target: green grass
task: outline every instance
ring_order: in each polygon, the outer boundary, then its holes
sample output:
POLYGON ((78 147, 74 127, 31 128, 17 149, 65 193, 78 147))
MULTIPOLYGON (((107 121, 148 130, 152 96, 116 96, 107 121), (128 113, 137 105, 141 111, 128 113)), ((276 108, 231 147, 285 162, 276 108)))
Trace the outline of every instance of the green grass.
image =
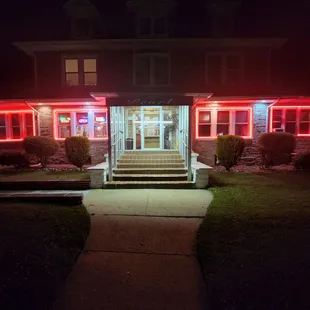
POLYGON ((20 171, 6 171, 0 172, 0 181, 23 181, 46 180, 62 180, 85 179, 90 179, 90 174, 84 170, 83 172, 77 171, 44 171, 40 170, 26 171, 20 171))
POLYGON ((2 203, 0 207, 0 288, 0 309, 10 310, 14 309, 44 310, 49 308, 76 261, 78 255, 82 249, 89 231, 90 223, 89 217, 84 207, 79 206, 73 207, 35 204, 9 203, 2 203))
POLYGON ((240 173, 212 173, 211 181, 218 186, 210 189, 214 195, 214 199, 200 228, 197 237, 197 246, 199 258, 207 285, 209 299, 212 310, 249 310, 310 309, 310 299, 308 295, 308 285, 310 277, 310 175, 299 173, 264 173, 260 174, 240 173))

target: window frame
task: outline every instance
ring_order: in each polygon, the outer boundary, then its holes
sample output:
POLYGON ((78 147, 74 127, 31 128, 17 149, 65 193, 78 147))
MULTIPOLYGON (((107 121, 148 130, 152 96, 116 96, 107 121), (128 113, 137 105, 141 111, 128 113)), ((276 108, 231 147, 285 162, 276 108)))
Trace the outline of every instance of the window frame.
POLYGON ((91 88, 92 87, 96 87, 98 84, 98 56, 94 54, 84 54, 82 55, 63 55, 62 58, 62 78, 63 84, 64 86, 69 88, 80 87, 87 87, 91 88), (67 74, 71 73, 66 71, 66 60, 77 60, 78 62, 78 73, 77 71, 78 77, 78 85, 73 85, 71 86, 67 84, 67 74), (84 60, 88 60, 86 59, 94 59, 96 62, 96 72, 85 72, 84 69, 84 60), (94 85, 85 85, 85 74, 88 73, 95 73, 96 75, 96 84, 94 85))
POLYGON ((134 86, 147 87, 164 87, 171 86, 171 58, 169 53, 134 53, 133 56, 133 82, 134 86), (150 60, 150 71, 149 69, 150 75, 150 83, 148 84, 137 84, 136 77, 136 72, 137 58, 139 58, 140 57, 148 57, 150 60), (155 81, 155 60, 153 60, 157 57, 166 57, 168 61, 168 83, 166 84, 156 84, 155 81))
POLYGON ((205 78, 206 84, 216 84, 212 82, 212 78, 210 79, 208 72, 208 57, 211 56, 221 56, 221 70, 220 68, 221 76, 221 80, 220 85, 228 85, 232 84, 227 81, 227 76, 228 76, 227 72, 233 70, 237 70, 235 69, 228 69, 227 62, 228 57, 233 55, 234 56, 238 56, 240 63, 240 69, 239 67, 240 73, 240 80, 237 84, 243 83, 244 79, 244 54, 241 52, 207 52, 205 55, 205 78))
POLYGON ((304 110, 309 110, 309 114, 310 112, 310 106, 272 106, 269 111, 269 126, 268 131, 271 132, 275 132, 273 125, 274 121, 273 120, 273 114, 274 110, 280 110, 282 111, 281 116, 282 117, 281 121, 281 125, 280 129, 282 129, 281 131, 285 132, 285 127, 286 123, 290 122, 293 123, 293 121, 286 121, 286 114, 287 110, 292 110, 296 111, 296 132, 293 136, 300 137, 310 137, 310 119, 308 122, 304 121, 301 121, 301 111, 304 110), (300 131, 300 124, 302 123, 308 123, 309 125, 309 129, 307 134, 301 134, 300 131))
POLYGON ((99 141, 106 140, 108 139, 108 135, 102 138, 96 138, 94 137, 94 133, 95 113, 105 113, 106 115, 106 123, 108 123, 108 113, 107 108, 98 108, 92 109, 82 108, 79 108, 75 109, 55 109, 53 112, 53 135, 54 139, 59 141, 63 141, 67 138, 60 138, 58 134, 59 122, 58 114, 65 113, 70 114, 71 122, 70 124, 71 134, 70 136, 76 136, 77 134, 77 128, 76 115, 79 113, 88 113, 88 124, 89 140, 93 141, 99 141))
POLYGON ((156 16, 158 15, 152 16, 147 16, 141 15, 136 18, 136 36, 139 38, 164 38, 168 37, 168 32, 169 34, 168 27, 168 17, 164 15, 163 17, 162 15, 156 16), (164 19, 164 23, 165 31, 163 34, 159 35, 155 33, 155 24, 156 20, 161 19, 161 18, 164 19), (140 21, 143 19, 149 19, 150 34, 141 34, 141 27, 140 21))
MULTIPOLYGON (((0 143, 3 142, 14 142, 23 141, 26 136, 27 138, 27 127, 31 127, 30 126, 26 126, 26 122, 25 115, 28 114, 32 115, 32 133, 34 137, 36 134, 36 128, 35 115, 34 111, 26 110, 25 111, 17 110, 16 111, 12 110, 13 111, 6 111, 0 112, 0 114, 5 116, 5 126, 1 126, 1 127, 5 127, 6 131, 6 139, 0 138, 0 143), (20 130, 20 138, 13 138, 12 113, 13 114, 18 114, 19 118, 20 130)), ((16 127, 18 126, 13 126, 16 127)))
POLYGON ((234 135, 236 126, 236 111, 248 111, 248 135, 241 137, 248 139, 253 139, 253 107, 218 107, 214 108, 210 107, 198 107, 196 110, 196 140, 211 140, 216 139, 219 134, 217 133, 218 117, 218 111, 229 111, 229 130, 228 134, 234 135), (210 136, 199 136, 199 111, 211 111, 211 125, 210 136))

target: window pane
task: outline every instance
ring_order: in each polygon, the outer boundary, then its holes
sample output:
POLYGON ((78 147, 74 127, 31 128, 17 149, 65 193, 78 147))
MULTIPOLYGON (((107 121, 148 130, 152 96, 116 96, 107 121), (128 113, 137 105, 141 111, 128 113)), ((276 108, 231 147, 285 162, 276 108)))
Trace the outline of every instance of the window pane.
POLYGON ((0 127, 0 139, 5 139, 6 137, 6 128, 4 127, 0 127))
POLYGON ((12 126, 20 126, 20 118, 19 114, 12 114, 11 116, 11 120, 12 126))
POLYGON ((103 138, 107 136, 107 128, 106 113, 95 113, 94 124, 94 137, 97 138, 103 138))
POLYGON ((296 123, 286 123, 285 127, 285 131, 289 133, 296 134, 296 123))
POLYGON ((12 137, 15 139, 19 139, 21 137, 20 132, 20 127, 12 127, 12 137))
POLYGON ((208 83, 217 84, 223 83, 222 82, 222 56, 220 55, 208 55, 207 58, 207 79, 208 83))
POLYGON ((211 125, 199 125, 199 129, 198 127, 199 132, 198 133, 199 137, 206 137, 211 136, 211 125))
POLYGON ((71 120, 70 113, 62 113, 58 115, 58 121, 59 125, 58 132, 58 137, 61 138, 65 138, 71 136, 71 120))
POLYGON ((70 74, 66 74, 66 84, 69 86, 75 86, 79 85, 79 77, 78 73, 68 73, 70 74))
POLYGON ((88 113, 86 112, 84 113, 77 113, 76 116, 76 134, 79 136, 84 136, 88 137, 89 135, 88 117, 88 113))
POLYGON ((138 56, 140 57, 136 57, 135 62, 135 81, 137 85, 149 85, 150 83, 150 58, 146 56, 144 57, 138 56))
POLYGON ((221 134, 226 135, 229 133, 229 125, 217 125, 217 134, 221 134))
POLYGON ((296 121, 296 110, 286 110, 286 121, 296 121))
POLYGON ((58 134, 59 138, 63 138, 70 137, 71 135, 71 126, 61 126, 60 125, 58 134))
POLYGON ((229 111, 218 111, 218 116, 217 123, 229 123, 229 111))
POLYGON ((154 81, 155 85, 168 85, 169 83, 169 58, 167 57, 154 57, 154 81))
POLYGON ((77 73, 78 71, 78 60, 76 59, 66 59, 65 62, 65 67, 66 73, 77 73))
POLYGON ((93 86, 97 85, 97 73, 85 73, 84 76, 84 82, 86 86, 93 86))
POLYGON ((33 127, 31 126, 27 126, 26 129, 26 136, 33 136, 33 127))
POLYGON ((71 122, 71 120, 70 113, 62 113, 58 115, 58 120, 60 125, 66 124, 70 124, 71 122))
POLYGON ((4 114, 0 114, 0 126, 5 126, 6 125, 5 122, 5 115, 4 114))
POLYGON ((281 122, 282 120, 282 110, 273 110, 273 121, 277 122, 281 122))
POLYGON ((273 122, 273 128, 281 128, 281 122, 273 122))
POLYGON ((25 122, 26 126, 32 126, 33 124, 33 115, 31 114, 25 114, 25 122))
POLYGON ((229 70, 239 70, 240 66, 241 66, 241 62, 240 57, 239 55, 229 54, 231 55, 227 55, 226 60, 226 69, 229 70))
POLYGON ((97 70, 96 59, 84 59, 84 72, 96 72, 97 70))
POLYGON ((250 127, 246 124, 236 124, 235 129, 235 135, 244 136, 248 136, 249 134, 249 132, 248 127, 250 127))
POLYGON ((236 111, 236 123, 242 124, 243 123, 248 123, 248 111, 236 111))
POLYGON ((199 123, 211 123, 211 111, 200 111, 199 114, 199 123))
POLYGON ((300 121, 310 121, 310 110, 301 110, 300 119, 300 121))
POLYGON ((167 31, 166 30, 166 19, 163 17, 159 18, 156 18, 154 21, 154 34, 159 36, 164 35, 165 35, 167 31))
POLYGON ((149 18, 140 18, 139 21, 139 26, 138 24, 139 30, 139 34, 143 36, 147 36, 151 34, 151 19, 149 18))
POLYGON ((300 134, 309 134, 309 129, 310 125, 309 127, 310 124, 308 123, 300 123, 300 134))

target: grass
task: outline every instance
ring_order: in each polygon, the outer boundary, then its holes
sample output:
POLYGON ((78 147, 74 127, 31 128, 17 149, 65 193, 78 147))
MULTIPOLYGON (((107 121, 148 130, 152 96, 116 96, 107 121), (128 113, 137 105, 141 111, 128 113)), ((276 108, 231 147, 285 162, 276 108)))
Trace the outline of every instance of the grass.
POLYGON ((1 268, 0 277, 0 309, 10 310, 15 309, 39 310, 49 309, 55 297, 71 270, 84 244, 89 231, 90 223, 89 217, 84 207, 78 206, 74 207, 34 204, 8 203, 0 205, 0 264, 1 268))
POLYGON ((0 172, 0 181, 23 181, 46 180, 55 180, 53 181, 80 179, 89 179, 90 177, 89 173, 85 171, 81 172, 72 170, 66 171, 51 171, 35 170, 31 171, 6 171, 0 172))
POLYGON ((310 275, 310 175, 299 173, 265 173, 260 174, 240 173, 213 173, 211 178, 217 186, 210 189, 214 195, 214 199, 197 235, 197 245, 198 253, 207 286, 208 294, 212 310, 235 310, 244 309, 249 310, 310 309, 310 299, 308 295, 308 286, 310 275))

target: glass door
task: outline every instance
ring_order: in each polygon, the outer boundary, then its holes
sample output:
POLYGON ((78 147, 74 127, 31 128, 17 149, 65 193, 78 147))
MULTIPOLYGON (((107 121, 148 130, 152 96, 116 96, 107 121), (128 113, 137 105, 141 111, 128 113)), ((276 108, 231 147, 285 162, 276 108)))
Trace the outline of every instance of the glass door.
POLYGON ((142 126, 143 126, 141 134, 142 142, 142 149, 149 150, 153 150, 162 149, 161 121, 161 117, 162 115, 161 111, 162 107, 155 107, 149 106, 151 107, 142 107, 142 126))

